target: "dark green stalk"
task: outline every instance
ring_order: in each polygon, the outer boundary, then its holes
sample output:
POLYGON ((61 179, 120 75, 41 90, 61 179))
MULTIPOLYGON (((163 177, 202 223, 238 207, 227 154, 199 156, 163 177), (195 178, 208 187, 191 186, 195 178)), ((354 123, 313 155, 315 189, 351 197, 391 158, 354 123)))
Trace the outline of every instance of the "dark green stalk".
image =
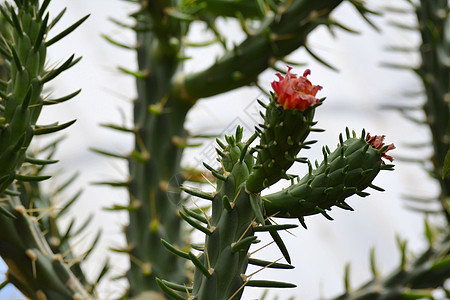
POLYGON ((442 208, 442 213, 446 218, 448 223, 450 223, 450 205, 449 201, 450 193, 450 176, 442 179, 442 175, 445 156, 450 148, 450 69, 449 65, 450 53, 450 22, 448 5, 448 1, 442 0, 422 0, 416 8, 416 13, 422 40, 420 51, 422 62, 418 69, 415 70, 420 77, 423 83, 426 95, 426 101, 423 108, 426 115, 426 120, 431 132, 434 152, 431 159, 434 167, 434 177, 439 181, 441 192, 439 198, 442 208))
POLYGON ((152 30, 137 31, 137 42, 139 46, 137 50, 139 70, 144 76, 136 79, 138 96, 134 104, 135 140, 135 149, 129 160, 130 182, 129 180, 130 205, 137 208, 130 211, 130 223, 126 230, 127 240, 129 244, 131 265, 127 275, 130 286, 128 296, 132 297, 149 290, 160 291, 154 278, 158 276, 179 282, 185 282, 185 273, 182 261, 173 257, 161 244, 161 238, 179 245, 185 244, 181 222, 177 212, 181 201, 180 192, 176 176, 181 173, 180 165, 183 148, 176 142, 185 137, 184 121, 191 104, 183 102, 173 91, 172 85, 176 75, 181 70, 182 38, 186 30, 186 24, 165 15, 166 6, 176 5, 176 1, 165 2, 161 1, 143 1, 148 7, 144 5, 138 15, 138 22, 136 28, 152 26, 152 30))

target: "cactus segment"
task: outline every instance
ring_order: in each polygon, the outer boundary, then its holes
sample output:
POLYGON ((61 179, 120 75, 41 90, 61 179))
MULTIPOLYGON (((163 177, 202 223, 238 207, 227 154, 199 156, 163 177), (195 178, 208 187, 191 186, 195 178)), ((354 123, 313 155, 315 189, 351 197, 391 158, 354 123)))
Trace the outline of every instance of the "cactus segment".
POLYGON ((242 128, 238 127, 235 136, 225 138, 229 144, 223 149, 224 155, 221 159, 223 167, 220 171, 221 175, 227 173, 227 180, 217 182, 217 192, 212 202, 212 215, 209 221, 215 232, 206 237, 204 251, 200 258, 203 266, 208 266, 212 273, 207 277, 199 277, 196 271, 192 296, 201 299, 228 299, 236 293, 237 300, 242 291, 243 280, 240 275, 245 273, 247 266, 247 253, 250 246, 257 238, 253 234, 252 224, 256 217, 251 208, 250 195, 245 192, 245 182, 253 165, 253 158, 247 151, 249 143, 242 143, 242 128), (242 156, 242 151, 247 152, 242 156))
MULTIPOLYGON (((342 143, 339 143, 337 149, 330 154, 324 154, 326 158, 318 167, 305 176, 297 183, 281 191, 267 195, 263 197, 265 210, 267 215, 276 215, 276 217, 293 218, 298 218, 301 220, 306 216, 320 213, 328 219, 333 219, 325 212, 335 205, 344 209, 353 210, 343 201, 355 193, 361 196, 367 196, 368 194, 362 191, 372 185, 372 181, 381 169, 384 163, 381 158, 387 156, 384 148, 381 146, 382 152, 377 148, 380 144, 372 144, 363 140, 354 138, 350 138, 342 143)), ((304 221, 300 222, 305 227, 304 221)), ((394 146, 388 146, 392 149, 394 146)))
MULTIPOLYGON (((248 251, 251 244, 259 242, 254 234, 256 216, 251 204, 251 197, 254 197, 255 208, 262 217, 262 200, 254 194, 248 194, 245 190, 245 183, 253 167, 254 158, 249 152, 249 145, 254 140, 254 136, 246 143, 242 142, 243 129, 238 127, 234 136, 226 136, 227 145, 218 142, 224 155, 220 158, 222 169, 216 170, 205 164, 206 169, 221 175, 218 179, 216 192, 212 194, 212 213, 211 217, 206 218, 185 208, 186 213, 180 212, 180 216, 196 228, 200 226, 206 231, 205 244, 197 249, 202 252, 197 258, 192 252, 186 253, 177 249, 163 240, 164 246, 177 256, 190 259, 196 267, 192 291, 188 290, 189 296, 198 299, 228 299, 232 297, 239 298, 242 293, 245 283, 242 275, 246 270, 248 263, 248 251), (197 221, 208 224, 207 228, 200 225, 197 221)), ((172 297, 175 291, 181 291, 174 286, 170 287, 170 283, 159 282, 161 289, 168 295, 172 297)), ((278 230, 282 227, 270 227, 263 230, 278 230)), ((282 264, 273 266, 280 268, 290 268, 282 264)), ((264 264, 265 262, 254 260, 255 264, 264 264)), ((203 198, 203 192, 194 192, 203 198)), ((184 190, 191 194, 192 190, 184 190)))

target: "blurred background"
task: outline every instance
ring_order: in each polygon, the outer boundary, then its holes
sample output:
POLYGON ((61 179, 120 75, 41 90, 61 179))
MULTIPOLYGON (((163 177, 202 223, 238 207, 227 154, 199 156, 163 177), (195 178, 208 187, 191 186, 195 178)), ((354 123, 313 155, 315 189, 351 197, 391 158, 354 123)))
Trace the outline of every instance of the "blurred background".
MULTIPOLYGON (((317 110, 318 127, 327 131, 310 135, 319 142, 301 155, 313 160, 322 158, 321 147, 326 144, 333 150, 346 126, 360 134, 362 127, 372 134, 386 135, 386 143, 395 143, 397 149, 393 151, 396 167, 395 172, 382 172, 374 182, 387 190, 383 193, 374 191, 367 198, 353 197, 347 201, 356 211, 351 212, 334 209, 330 214, 335 220, 330 222, 321 216, 306 217, 307 229, 299 228, 283 235, 291 256, 295 270, 279 272, 265 269, 254 278, 285 280, 299 285, 295 290, 271 290, 268 299, 280 298, 313 299, 335 296, 344 291, 344 271, 346 263, 351 263, 351 284, 356 287, 370 278, 369 251, 374 246, 377 261, 382 273, 388 272, 398 264, 400 255, 396 242, 396 235, 407 240, 410 251, 419 251, 426 247, 423 231, 423 215, 405 208, 404 195, 434 197, 439 189, 429 178, 420 165, 402 162, 401 157, 427 157, 432 150, 416 152, 407 147, 407 143, 429 143, 429 131, 407 120, 394 111, 381 109, 385 105, 423 102, 420 93, 422 85, 412 72, 384 67, 382 63, 393 63, 413 66, 419 62, 417 54, 400 55, 386 50, 389 46, 417 46, 420 37, 414 32, 396 29, 388 24, 392 20, 414 25, 415 18, 393 13, 371 19, 382 31, 374 31, 346 2, 333 12, 333 17, 359 32, 359 36, 336 30, 334 37, 326 28, 320 27, 309 36, 308 46, 340 71, 334 71, 317 62, 305 50, 299 50, 289 56, 289 60, 306 64, 294 67, 292 72, 301 75, 306 68, 312 69, 311 82, 323 86, 317 97, 327 97, 326 103, 317 110)), ((78 217, 78 227, 91 214, 95 215, 89 233, 75 245, 75 251, 83 252, 100 227, 104 232, 99 246, 85 267, 94 275, 106 258, 111 257, 113 271, 110 277, 118 276, 127 270, 129 258, 109 252, 108 247, 118 247, 126 244, 121 229, 127 222, 127 215, 102 209, 115 204, 125 204, 128 200, 126 191, 90 184, 97 181, 118 180, 127 178, 127 166, 119 161, 106 159, 88 150, 92 147, 125 153, 133 149, 132 135, 122 134, 100 127, 100 123, 132 124, 132 101, 135 96, 134 78, 117 70, 119 66, 132 70, 136 69, 135 52, 112 46, 102 38, 100 34, 107 34, 131 46, 135 39, 132 31, 124 31, 107 19, 111 17, 132 24, 128 15, 137 9, 135 5, 119 0, 73 1, 52 1, 49 8, 53 16, 67 6, 67 13, 57 26, 61 30, 87 14, 92 15, 78 30, 51 48, 48 56, 51 64, 60 63, 73 53, 84 58, 77 66, 55 80, 49 90, 54 96, 61 96, 82 88, 82 93, 74 100, 62 105, 48 107, 43 112, 40 123, 65 122, 77 118, 76 124, 64 132, 66 139, 61 143, 56 156, 61 162, 51 172, 57 176, 47 184, 48 189, 79 171, 80 175, 68 193, 57 200, 64 201, 81 188, 85 191, 69 215, 78 217)), ((189 114, 186 128, 193 134, 208 133, 231 134, 240 123, 248 134, 258 120, 256 99, 264 100, 266 96, 257 87, 246 87, 217 97, 200 100, 189 114)), ((222 51, 218 45, 204 48, 189 49, 186 71, 197 71, 208 67, 222 51)), ((198 168, 201 160, 212 161, 213 141, 204 141, 203 146, 186 152, 184 164, 198 168)), ((106 281, 99 288, 102 299, 116 299, 127 286, 125 281, 106 281)), ((230 20, 222 20, 220 30, 229 37, 229 42, 240 42, 244 37, 239 25, 230 20)), ((209 36, 202 24, 193 24, 189 39, 193 41, 207 41, 209 36)), ((259 257, 275 260, 282 256, 273 244, 261 251, 259 257)), ((268 91, 277 71, 267 69, 261 77, 261 86, 268 91)), ((25 299, 13 287, 0 291, 0 299, 25 299)), ((403 1, 378 0, 370 4, 376 9, 383 9, 387 4, 402 7, 403 1)), ((242 299, 259 299, 262 293, 261 289, 247 288, 242 299)), ((289 172, 303 175, 306 169, 299 164, 289 172)), ((0 262, 0 274, 6 271, 4 264, 0 262)), ((287 185, 282 181, 274 190, 287 185)), ((269 240, 264 236, 260 236, 264 243, 269 240)), ((416 116, 422 117, 420 110, 416 116)), ((248 274, 256 270, 250 268, 248 274)))

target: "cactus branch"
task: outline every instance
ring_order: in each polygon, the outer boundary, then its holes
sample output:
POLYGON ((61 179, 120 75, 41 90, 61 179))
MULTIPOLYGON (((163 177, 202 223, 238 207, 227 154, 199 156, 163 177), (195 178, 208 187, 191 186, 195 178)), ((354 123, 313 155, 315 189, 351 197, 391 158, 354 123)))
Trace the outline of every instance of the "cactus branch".
POLYGON ((290 1, 287 8, 281 9, 266 22, 263 22, 258 33, 250 36, 234 49, 228 51, 212 66, 200 72, 185 75, 182 84, 189 99, 196 99, 214 96, 248 84, 256 82, 259 74, 269 67, 273 65, 276 60, 282 58, 305 44, 307 35, 319 25, 316 19, 322 18, 328 18, 329 14, 342 2, 341 0, 325 1, 302 1, 290 1))

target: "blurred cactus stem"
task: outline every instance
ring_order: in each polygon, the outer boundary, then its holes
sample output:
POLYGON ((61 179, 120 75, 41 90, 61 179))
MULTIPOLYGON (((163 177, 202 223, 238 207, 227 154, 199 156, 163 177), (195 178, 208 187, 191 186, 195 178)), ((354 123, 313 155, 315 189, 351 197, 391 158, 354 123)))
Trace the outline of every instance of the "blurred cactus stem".
POLYGON ((130 222, 126 229, 128 246, 126 250, 130 257, 130 267, 126 276, 130 284, 127 297, 134 297, 146 291, 160 291, 154 278, 158 276, 181 282, 186 281, 186 272, 182 260, 175 257, 162 246, 160 240, 163 239, 184 247, 185 243, 185 233, 181 227, 181 221, 177 212, 182 201, 179 186, 182 182, 180 161, 186 141, 186 133, 183 126, 186 115, 192 104, 184 99, 172 89, 176 74, 181 70, 183 50, 181 40, 186 32, 186 22, 171 18, 166 18, 165 11, 174 1, 141 1, 142 7, 134 16, 137 22, 135 28, 137 35, 137 55, 139 71, 135 73, 138 95, 134 105, 134 129, 130 130, 135 135, 135 149, 128 158, 129 164, 130 180, 123 184, 129 188, 130 201, 129 208, 130 222), (143 29, 149 27, 153 30, 143 29))

